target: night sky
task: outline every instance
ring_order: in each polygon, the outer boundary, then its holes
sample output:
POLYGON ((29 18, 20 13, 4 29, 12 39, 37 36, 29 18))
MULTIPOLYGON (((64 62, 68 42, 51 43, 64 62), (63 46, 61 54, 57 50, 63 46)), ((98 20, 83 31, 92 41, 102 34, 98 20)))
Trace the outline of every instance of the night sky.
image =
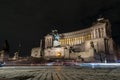
POLYGON ((58 29, 59 33, 72 31, 85 28, 90 26, 99 16, 102 16, 110 20, 110 21, 112 25, 112 31, 113 37, 116 43, 120 44, 120 0, 0 0, 0 48, 2 48, 4 41, 7 40, 10 46, 10 53, 11 55, 18 50, 18 46, 20 42, 21 44, 21 49, 22 53, 21 54, 22 56, 26 55, 30 55, 32 47, 38 47, 39 45, 40 39, 44 39, 44 36, 49 33, 50 33, 53 28, 58 29))

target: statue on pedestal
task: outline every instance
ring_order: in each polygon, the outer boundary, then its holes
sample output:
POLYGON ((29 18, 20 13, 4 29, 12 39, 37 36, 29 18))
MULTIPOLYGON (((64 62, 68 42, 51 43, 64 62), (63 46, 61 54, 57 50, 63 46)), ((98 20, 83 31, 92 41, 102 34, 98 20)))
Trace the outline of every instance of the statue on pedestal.
POLYGON ((53 46, 56 47, 60 46, 60 42, 59 39, 60 41, 60 36, 57 31, 58 30, 52 30, 52 34, 54 38, 53 42, 53 46))

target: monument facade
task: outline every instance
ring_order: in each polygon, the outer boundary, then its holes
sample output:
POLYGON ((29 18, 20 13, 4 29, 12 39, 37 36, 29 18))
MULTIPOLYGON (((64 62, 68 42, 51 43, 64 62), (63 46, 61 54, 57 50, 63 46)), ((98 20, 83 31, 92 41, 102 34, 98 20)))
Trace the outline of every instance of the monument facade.
POLYGON ((74 59, 79 60, 80 56, 84 61, 89 62, 104 62, 106 59, 109 62, 113 62, 117 60, 116 52, 115 51, 114 42, 111 36, 111 25, 108 19, 100 18, 93 25, 88 28, 81 30, 75 31, 64 33, 58 34, 57 30, 53 30, 52 33, 45 36, 45 42, 44 57, 47 58, 55 58, 74 59))

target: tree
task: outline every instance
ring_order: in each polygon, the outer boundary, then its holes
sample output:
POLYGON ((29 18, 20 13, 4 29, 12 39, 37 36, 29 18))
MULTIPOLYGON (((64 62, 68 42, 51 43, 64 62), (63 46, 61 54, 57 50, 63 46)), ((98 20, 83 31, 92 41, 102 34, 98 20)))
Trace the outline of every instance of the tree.
POLYGON ((7 40, 6 39, 3 45, 3 48, 2 49, 7 52, 9 52, 9 45, 7 40))

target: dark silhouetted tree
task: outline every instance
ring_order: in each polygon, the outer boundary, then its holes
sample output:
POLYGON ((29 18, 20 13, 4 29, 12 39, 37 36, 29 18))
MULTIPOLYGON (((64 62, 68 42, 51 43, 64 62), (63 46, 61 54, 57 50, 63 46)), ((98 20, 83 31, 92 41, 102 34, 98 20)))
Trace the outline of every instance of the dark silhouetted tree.
POLYGON ((6 50, 4 51, 9 52, 9 45, 7 40, 6 39, 3 45, 3 50, 6 50))

